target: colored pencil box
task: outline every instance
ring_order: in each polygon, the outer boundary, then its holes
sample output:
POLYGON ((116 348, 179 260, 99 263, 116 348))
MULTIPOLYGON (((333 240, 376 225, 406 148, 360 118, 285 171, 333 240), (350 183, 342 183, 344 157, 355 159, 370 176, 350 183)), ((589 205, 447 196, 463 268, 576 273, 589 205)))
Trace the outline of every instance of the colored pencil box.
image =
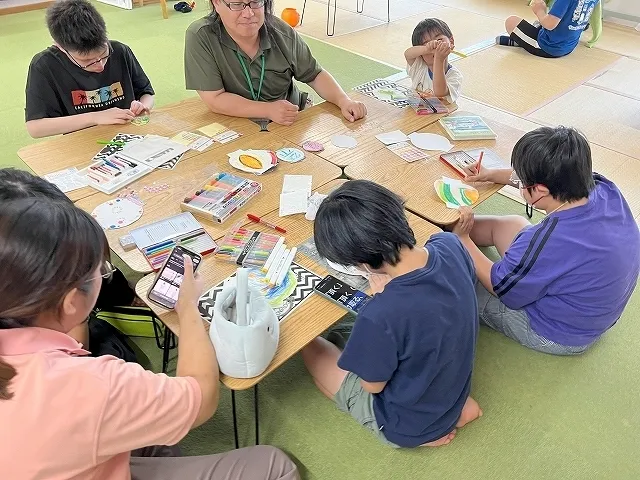
POLYGON ((163 242, 140 249, 154 271, 157 271, 163 264, 175 246, 180 245, 189 250, 204 256, 213 252, 219 247, 211 236, 203 229, 201 229, 167 240, 163 242))

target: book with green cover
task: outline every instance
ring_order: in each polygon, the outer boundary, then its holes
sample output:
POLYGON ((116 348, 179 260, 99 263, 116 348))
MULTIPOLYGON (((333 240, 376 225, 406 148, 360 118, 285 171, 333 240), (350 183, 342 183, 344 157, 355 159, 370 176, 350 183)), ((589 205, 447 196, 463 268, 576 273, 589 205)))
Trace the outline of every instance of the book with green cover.
POLYGON ((497 134, 489 127, 481 117, 477 116, 448 116, 438 120, 452 140, 470 140, 495 139, 497 134))

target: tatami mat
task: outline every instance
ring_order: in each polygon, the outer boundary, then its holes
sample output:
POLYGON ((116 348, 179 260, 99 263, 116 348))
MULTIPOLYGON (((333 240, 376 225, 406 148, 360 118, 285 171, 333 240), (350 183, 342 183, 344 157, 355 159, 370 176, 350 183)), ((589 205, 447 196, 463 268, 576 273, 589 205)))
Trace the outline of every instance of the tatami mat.
MULTIPOLYGON (((588 85, 595 86, 611 92, 634 98, 640 101, 640 60, 636 60, 624 57, 617 62, 610 69, 588 82, 588 85)), ((640 35, 638 41, 640 44, 640 35)))
POLYGON ((411 35, 416 25, 426 17, 435 17, 444 20, 450 27, 454 36, 456 49, 461 50, 472 46, 487 39, 491 32, 500 32, 503 27, 503 20, 451 8, 435 8, 413 16, 387 24, 381 25, 374 28, 340 36, 327 40, 331 43, 348 49, 357 53, 364 54, 381 61, 400 66, 405 67, 404 50, 411 46, 411 35), (384 48, 372 48, 372 42, 374 38, 384 39, 384 48))
POLYGON ((524 114, 549 102, 576 86, 594 77, 620 57, 612 53, 580 46, 570 55, 562 58, 550 60, 530 55, 522 49, 514 47, 493 46, 456 62, 456 66, 462 71, 465 78, 461 92, 466 96, 511 112, 524 114))
MULTIPOLYGON (((332 11, 334 3, 337 1, 338 8, 355 13, 360 9, 363 15, 372 17, 387 22, 387 0, 330 0, 332 11)), ((440 6, 425 0, 389 0, 389 11, 391 21, 401 19, 437 8, 440 6)), ((307 6, 310 2, 314 2, 322 4, 326 11, 327 0, 307 0, 307 6)))
MULTIPOLYGON (((613 24, 605 21, 603 25, 603 31, 601 36, 594 48, 600 49, 613 52, 622 55, 633 57, 640 60, 640 33, 632 28, 613 24)), ((587 41, 591 39, 591 31, 589 30, 582 35, 582 41, 587 41)))
MULTIPOLYGON (((531 119, 553 124, 562 124, 576 127, 583 131, 591 141, 635 158, 640 162, 640 101, 618 95, 596 88, 582 85, 531 114, 531 119)), ((640 176, 636 176, 633 180, 637 181, 640 176)))
POLYGON ((503 20, 503 28, 504 26, 504 20, 511 15, 517 15, 524 18, 528 18, 532 21, 536 19, 528 5, 528 0, 485 0, 481 1, 475 0, 431 0, 432 2, 443 6, 447 6, 501 19, 503 20))
MULTIPOLYGON (((295 29, 300 33, 308 35, 318 39, 325 40, 328 38, 326 33, 327 15, 327 5, 311 0, 307 0, 305 12, 302 24, 295 29)), ((387 20, 382 20, 338 8, 336 14, 335 31, 335 35, 339 35, 364 29, 383 24, 387 20)), ((304 0, 280 0, 274 7, 274 14, 280 16, 283 9, 288 7, 295 8, 302 15, 304 0)), ((331 10, 331 22, 333 19, 333 7, 331 10)))

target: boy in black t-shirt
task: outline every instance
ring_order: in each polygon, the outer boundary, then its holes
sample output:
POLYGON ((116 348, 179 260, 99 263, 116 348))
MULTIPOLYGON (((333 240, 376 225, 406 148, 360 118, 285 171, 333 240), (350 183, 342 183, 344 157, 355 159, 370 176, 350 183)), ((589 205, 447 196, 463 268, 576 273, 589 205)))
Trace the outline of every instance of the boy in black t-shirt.
POLYGON ((108 40, 104 20, 95 7, 86 0, 60 0, 49 8, 46 15, 47 26, 55 44, 35 56, 31 62, 27 79, 25 116, 27 131, 34 138, 67 133, 100 124, 125 124, 137 116, 152 109, 154 102, 154 91, 148 78, 129 47, 119 42, 108 40))
POLYGON ((472 260, 457 237, 450 233, 439 233, 432 236, 423 248, 417 246, 414 234, 405 215, 402 200, 388 189, 369 181, 355 180, 346 183, 330 194, 317 211, 314 228, 315 244, 320 255, 330 261, 364 270, 369 277, 373 298, 359 310, 352 332, 343 351, 323 338, 317 338, 302 350, 302 356, 306 366, 320 390, 364 426, 374 432, 383 443, 396 447, 439 446, 450 443, 458 429, 482 415, 477 402, 470 396, 471 380, 479 322, 475 290, 475 273, 472 260))

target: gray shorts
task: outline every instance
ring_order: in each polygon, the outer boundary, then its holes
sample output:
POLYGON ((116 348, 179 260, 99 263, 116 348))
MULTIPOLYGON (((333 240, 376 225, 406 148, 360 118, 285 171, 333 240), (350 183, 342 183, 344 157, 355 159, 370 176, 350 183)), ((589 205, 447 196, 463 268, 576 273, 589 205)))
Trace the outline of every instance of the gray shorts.
POLYGON ((531 328, 528 316, 524 310, 514 310, 510 309, 484 287, 479 279, 476 283, 476 293, 478 301, 479 317, 480 323, 509 337, 524 346, 540 352, 555 355, 574 355, 583 353, 591 345, 581 346, 566 346, 558 344, 539 335, 531 328))
POLYGON ((373 394, 365 391, 361 385, 360 378, 352 372, 348 372, 339 389, 333 399, 340 410, 351 415, 355 419, 363 426, 371 431, 384 443, 395 448, 400 448, 399 446, 387 440, 377 424, 373 408, 373 394))

